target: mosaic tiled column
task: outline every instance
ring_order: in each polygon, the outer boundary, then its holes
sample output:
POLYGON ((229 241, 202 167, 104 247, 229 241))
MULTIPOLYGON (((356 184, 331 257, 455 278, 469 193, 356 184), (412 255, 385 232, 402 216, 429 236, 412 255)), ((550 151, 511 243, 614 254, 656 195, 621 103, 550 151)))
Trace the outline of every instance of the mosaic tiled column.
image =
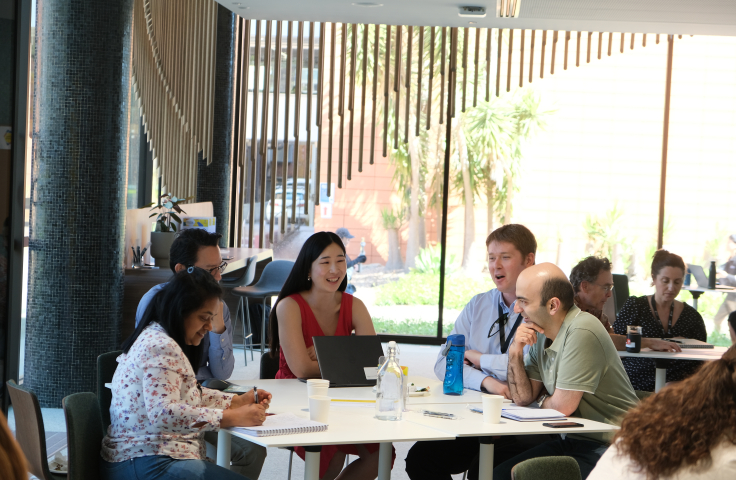
POLYGON ((31 189, 30 252, 24 383, 38 395, 41 406, 60 408, 63 396, 82 391, 95 391, 96 359, 99 354, 118 348, 123 294, 123 254, 127 148, 129 121, 129 86, 131 54, 132 0, 91 0, 70 2, 66 0, 39 0, 37 9, 34 120, 34 146, 31 189))
POLYGON ((236 15, 222 5, 218 5, 215 69, 215 92, 213 118, 213 143, 211 163, 207 166, 207 160, 199 156, 197 184, 197 202, 212 201, 217 231, 223 236, 219 243, 221 247, 228 247, 231 180, 231 165, 233 145, 233 113, 234 56, 236 37, 236 15))

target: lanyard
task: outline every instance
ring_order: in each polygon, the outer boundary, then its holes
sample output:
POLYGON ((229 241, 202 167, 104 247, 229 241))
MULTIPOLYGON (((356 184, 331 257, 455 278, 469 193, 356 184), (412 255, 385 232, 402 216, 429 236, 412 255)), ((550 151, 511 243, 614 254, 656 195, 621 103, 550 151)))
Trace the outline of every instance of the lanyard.
POLYGON ((509 313, 504 313, 499 302, 498 309, 498 319, 491 325, 491 329, 489 331, 488 338, 492 337, 492 332, 494 324, 498 324, 498 331, 500 338, 500 345, 502 354, 505 354, 512 339, 517 329, 521 322, 522 318, 521 314, 518 315, 515 323, 513 326, 508 338, 506 338, 505 331, 505 326, 509 316, 509 313))
MULTIPOLYGON (((674 308, 674 300, 671 305, 668 322, 668 326, 667 330, 664 334, 664 337, 668 338, 672 336, 671 332, 674 308)), ((651 301, 653 305, 652 308, 653 309, 655 318, 661 327, 661 321, 657 309, 656 302, 652 294, 651 301)))

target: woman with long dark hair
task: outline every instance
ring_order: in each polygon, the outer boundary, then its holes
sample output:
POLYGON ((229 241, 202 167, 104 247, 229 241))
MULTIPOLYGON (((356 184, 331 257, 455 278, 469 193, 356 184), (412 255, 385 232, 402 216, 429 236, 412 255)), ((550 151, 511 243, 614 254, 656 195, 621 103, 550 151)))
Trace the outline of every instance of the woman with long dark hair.
MULTIPOLYGON (((331 232, 319 232, 309 237, 303 246, 271 312, 270 321, 271 355, 279 356, 279 369, 276 378, 320 378, 320 371, 312 341, 312 336, 346 336, 355 331, 356 335, 375 335, 371 317, 362 301, 344 292, 347 285, 346 273, 347 269, 345 248, 339 237, 331 232)), ((321 449, 320 474, 321 480, 375 479, 378 473, 378 444, 326 446, 321 449), (346 454, 356 455, 361 457, 342 470, 346 454)), ((304 450, 298 446, 295 450, 300 457, 304 458, 304 450)))
POLYGON ((673 480, 733 480, 736 475, 736 346, 731 346, 721 359, 705 363, 695 374, 684 380, 667 386, 658 393, 648 397, 625 416, 613 444, 597 463, 587 480, 631 479, 638 480, 668 479, 673 480))
POLYGON ((145 479, 167 480, 242 479, 241 475, 205 461, 204 432, 228 427, 262 425, 271 396, 268 392, 259 391, 260 404, 254 404, 254 395, 233 395, 201 387, 196 382, 196 367, 202 354, 202 340, 212 327, 212 318, 218 309, 223 290, 208 271, 195 267, 190 267, 172 276, 172 280, 156 294, 135 331, 123 344, 123 353, 117 360, 119 364, 112 381, 111 424, 102 444, 101 476, 104 480, 145 479))

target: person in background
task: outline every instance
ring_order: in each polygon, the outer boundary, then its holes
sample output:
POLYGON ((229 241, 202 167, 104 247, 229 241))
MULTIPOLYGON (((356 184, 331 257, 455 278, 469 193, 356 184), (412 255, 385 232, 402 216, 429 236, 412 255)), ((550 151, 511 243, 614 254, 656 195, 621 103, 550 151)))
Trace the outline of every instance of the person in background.
POLYGON ((212 328, 213 318, 220 309, 222 289, 209 272, 193 266, 179 272, 155 295, 135 331, 122 345, 123 354, 118 357, 118 366, 112 380, 111 424, 102 442, 101 477, 105 480, 149 479, 162 480, 203 480, 213 478, 228 480, 242 479, 243 468, 236 466, 229 470, 205 461, 204 432, 232 427, 262 425, 272 396, 264 390, 257 391, 261 403, 256 403, 253 393, 234 395, 202 387, 196 381, 196 367, 204 353, 203 340, 212 328))
MULTIPOLYGON (((294 265, 280 292, 271 314, 270 323, 270 356, 280 359, 276 379, 295 378, 321 378, 312 338, 316 336, 350 336, 354 330, 356 335, 376 335, 370 314, 362 301, 345 292, 347 285, 346 271, 347 267, 345 247, 339 236, 331 232, 318 232, 309 237, 300 250, 294 265)), ((378 474, 379 444, 323 446, 320 455, 320 469, 319 476, 321 480, 375 479, 378 474), (346 455, 354 455, 360 457, 343 469, 346 455)), ((303 460, 305 455, 304 448, 295 446, 295 451, 303 460)))
MULTIPOLYGON (((675 300, 683 285, 686 267, 681 257, 660 248, 654 255, 651 266, 651 272, 655 294, 638 297, 630 297, 622 307, 613 326, 615 334, 627 335, 627 326, 642 326, 642 338, 653 338, 657 339, 679 337, 707 341, 707 335, 703 319, 697 311, 685 303, 675 300)), ((634 388, 641 391, 654 391, 655 383, 655 363, 654 359, 625 357, 622 361, 634 388)), ((697 369, 701 362, 684 360, 672 360, 667 369, 666 382, 683 380, 697 369)))
MULTIPOLYGON (((736 287, 736 233, 729 236, 726 247, 730 259, 725 263, 721 265, 717 274, 717 279, 721 285, 736 287)), ((720 331, 720 326, 725 318, 732 312, 736 310, 736 293, 727 293, 725 298, 714 317, 714 325, 716 330, 720 331)))
POLYGON ((0 413, 0 478, 4 480, 27 480, 29 476, 27 464, 25 457, 8 426, 5 416, 0 413))
MULTIPOLYGON (((207 270, 218 283, 227 264, 222 261, 219 245, 221 234, 210 233, 203 229, 195 228, 179 231, 170 248, 170 268, 175 274, 193 266, 207 270)), ((195 370, 198 382, 211 378, 228 379, 232 374, 235 363, 233 352, 233 331, 230 312, 226 303, 220 300, 217 311, 212 320, 212 328, 202 341, 203 353, 195 370)), ((251 478, 258 478, 267 455, 266 448, 248 441, 240 437, 232 437, 231 457, 234 469, 251 478)), ((149 304, 155 295, 168 284, 164 283, 153 287, 140 299, 136 314, 136 327, 140 323, 149 304)), ((216 454, 217 433, 207 431, 205 435, 209 457, 213 458, 216 454)))
MULTIPOLYGON (((540 408, 554 409, 566 415, 615 425, 626 412, 637 404, 638 399, 628 379, 610 337, 598 319, 574 306, 574 289, 561 270, 553 264, 546 263, 531 267, 520 274, 517 282, 515 312, 521 313, 525 321, 517 330, 515 342, 510 346, 508 368, 508 384, 514 402, 521 407, 536 401, 540 408), (523 348, 527 345, 531 347, 525 356, 523 348)), ((577 461, 584 480, 608 447, 612 434, 586 433, 560 436, 521 453, 495 467, 493 473, 494 480, 510 480, 515 465, 528 459, 547 456, 570 456, 577 461)), ((496 443, 501 444, 509 440, 503 438, 496 443)))
MULTIPOLYGON (((537 244, 533 233, 523 225, 509 224, 492 231, 486 241, 489 274, 497 288, 477 295, 466 305, 455 322, 452 334, 464 334, 466 343, 465 364, 463 374, 464 388, 480 390, 510 397, 507 382, 508 349, 513 345, 515 333, 522 321, 522 316, 513 312, 516 300, 516 288, 517 278, 522 271, 534 264, 537 244)), ((475 480, 478 475, 479 442, 474 437, 461 437, 451 441, 418 442, 412 447, 406 458, 406 471, 411 479, 450 479, 451 475, 468 471, 469 480, 475 480)), ((440 380, 445 380, 446 358, 440 352, 435 363, 435 373, 440 380)), ((528 448, 547 440, 547 436, 519 437, 519 443, 528 448)), ((494 452, 494 459, 510 458, 517 453, 514 449, 511 456, 505 457, 503 447, 494 452)))
POLYGON ((615 480, 619 479, 642 480, 656 479, 679 480, 731 480, 736 478, 736 391, 736 346, 731 346, 720 360, 705 363, 691 377, 665 388, 644 400, 625 416, 610 448, 605 453, 589 476, 588 480, 615 480))
POLYGON ((354 265, 361 263, 365 263, 367 259, 365 255, 360 255, 353 260, 347 255, 347 249, 350 243, 350 240, 355 237, 349 233, 349 229, 340 226, 335 232, 342 242, 346 250, 347 279, 348 283, 345 291, 351 295, 355 293, 356 287, 350 283, 354 272, 354 265))
MULTIPOLYGON (((612 296, 613 288, 613 278, 610 261, 606 258, 589 256, 578 263, 572 270, 570 274, 570 281, 575 292, 575 305, 583 311, 591 314, 599 319, 608 332, 617 350, 625 351, 626 335, 619 335, 614 332, 607 316, 603 311, 604 304, 612 296)), ((642 347, 658 351, 682 351, 676 343, 654 338, 642 338, 642 347)))
POLYGON ((732 344, 736 345, 736 312, 732 312, 729 316, 728 319, 729 331, 732 344))

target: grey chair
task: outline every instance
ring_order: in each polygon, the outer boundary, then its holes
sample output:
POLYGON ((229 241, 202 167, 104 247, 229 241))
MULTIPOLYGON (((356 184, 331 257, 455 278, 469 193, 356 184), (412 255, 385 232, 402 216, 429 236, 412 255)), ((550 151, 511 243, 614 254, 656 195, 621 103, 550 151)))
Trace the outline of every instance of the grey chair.
POLYGON ((29 390, 16 384, 13 380, 8 380, 7 385, 14 411, 16 430, 16 439, 22 450, 28 462, 29 472, 42 480, 67 480, 67 475, 52 474, 49 470, 47 456, 45 431, 41 411, 38 400, 35 394, 29 390))
POLYGON ((627 275, 621 274, 613 274, 615 315, 617 315, 630 296, 629 287, 629 280, 627 275))
POLYGON ((512 472, 512 480, 536 480, 540 479, 551 480, 582 480, 580 469, 575 459, 567 456, 551 456, 549 457, 539 457, 526 460, 514 466, 512 472))
POLYGON ((90 392, 83 392, 67 396, 62 400, 62 404, 66 419, 67 433, 68 463, 68 480, 99 480, 101 442, 104 436, 103 423, 97 396, 90 392))
POLYGON ((101 413, 104 432, 111 423, 110 414, 110 409, 112 398, 112 390, 104 385, 111 382, 118 365, 116 359, 123 353, 121 349, 116 351, 108 352, 97 357, 97 398, 99 402, 99 410, 101 413))
POLYGON ((262 356, 265 350, 266 334, 265 330, 266 318, 266 303, 268 298, 278 295, 293 267, 294 262, 285 260, 278 260, 270 262, 266 265, 258 281, 253 286, 237 287, 232 290, 232 293, 245 299, 245 309, 247 316, 249 330, 251 330, 251 321, 248 309, 248 299, 256 300, 260 299, 263 303, 263 312, 262 317, 260 347, 262 356))
MULTIPOLYGON (((237 324, 239 320, 241 325, 243 341, 242 345, 232 345, 235 346, 242 346, 244 353, 245 366, 247 366, 247 360, 246 349, 250 343, 251 360, 253 360, 253 342, 252 333, 249 321, 247 324, 247 334, 246 330, 245 310, 247 307, 247 299, 244 307, 244 297, 240 295, 237 309, 233 323, 233 331, 237 331, 237 324)), ((257 263, 257 256, 249 257, 244 268, 240 276, 234 277, 222 277, 222 284, 229 288, 245 287, 253 283, 255 279, 257 263)))

